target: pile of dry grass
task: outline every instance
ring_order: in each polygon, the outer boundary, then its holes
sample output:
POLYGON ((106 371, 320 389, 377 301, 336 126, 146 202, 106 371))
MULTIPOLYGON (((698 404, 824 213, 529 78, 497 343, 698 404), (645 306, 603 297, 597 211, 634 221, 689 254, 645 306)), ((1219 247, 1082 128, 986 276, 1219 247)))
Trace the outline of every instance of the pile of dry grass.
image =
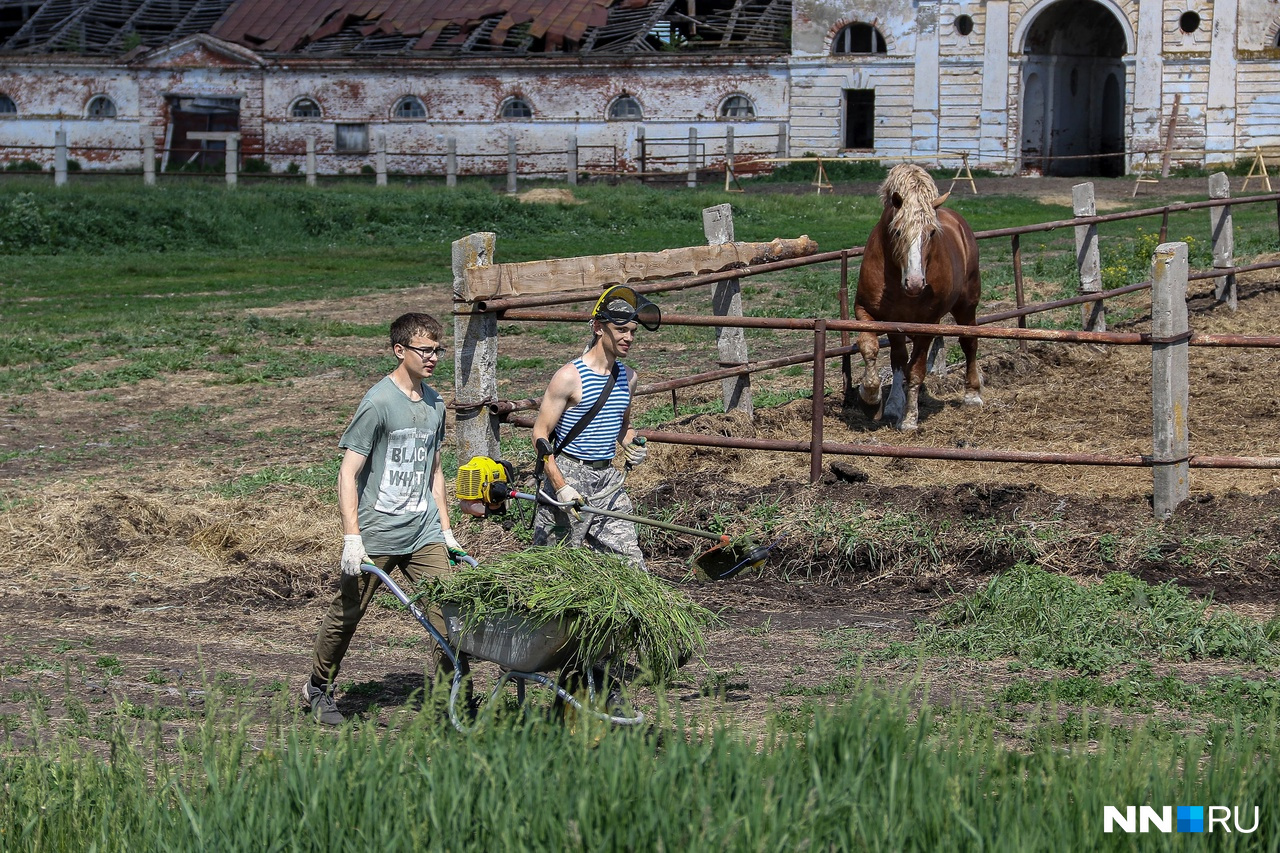
POLYGON ((0 556, 0 578, 22 579, 22 584, 72 585, 97 601, 136 600, 140 581, 159 580, 149 587, 179 602, 201 597, 203 589, 233 580, 236 589, 251 600, 280 601, 296 597, 309 598, 319 592, 338 561, 335 510, 314 496, 294 491, 285 497, 261 493, 249 497, 227 498, 193 492, 154 494, 122 489, 86 492, 83 487, 58 486, 0 516, 13 547, 0 556))

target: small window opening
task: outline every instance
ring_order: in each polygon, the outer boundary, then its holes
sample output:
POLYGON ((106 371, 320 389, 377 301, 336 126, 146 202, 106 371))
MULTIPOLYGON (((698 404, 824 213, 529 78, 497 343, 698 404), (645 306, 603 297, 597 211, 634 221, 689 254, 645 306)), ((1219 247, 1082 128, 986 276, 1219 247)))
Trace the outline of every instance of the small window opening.
POLYGON ((501 119, 525 119, 532 118, 533 112, 530 104, 522 98, 518 97, 512 97, 505 101, 502 106, 500 112, 501 119))
POLYGON ((1187 11, 1182 14, 1179 24, 1182 32, 1189 34, 1196 32, 1199 28, 1201 24, 1201 18, 1199 14, 1194 11, 1187 11))
POLYGON ((752 119, 756 115, 753 103, 749 98, 743 95, 733 95, 725 99, 720 110, 720 117, 728 119, 752 119))
POLYGON ((955 28, 959 35, 964 36, 969 36, 972 32, 974 28, 974 22, 971 16, 963 14, 956 17, 955 22, 955 28))
POLYGON ((640 104, 635 98, 629 95, 624 95, 617 98, 609 107, 608 116, 609 120, 628 121, 638 121, 643 119, 643 112, 640 104))
POLYGON ((317 102, 309 98, 303 98, 295 102, 291 110, 291 116, 294 118, 321 118, 321 111, 317 102))
POLYGON ((427 117, 425 107, 421 100, 413 96, 407 96, 398 101, 393 110, 393 117, 403 119, 418 119, 427 117))
POLYGON ((115 103, 107 96, 99 95, 91 99, 87 108, 87 116, 95 118, 115 118, 117 115, 117 109, 115 103))
POLYGON ((836 54, 882 54, 887 53, 887 46, 883 35, 873 26, 863 23, 853 23, 840 30, 833 41, 831 53, 836 54))
POLYGON ((17 108, 15 102, 8 96, 4 94, 0 94, 0 115, 7 114, 17 114, 17 108))

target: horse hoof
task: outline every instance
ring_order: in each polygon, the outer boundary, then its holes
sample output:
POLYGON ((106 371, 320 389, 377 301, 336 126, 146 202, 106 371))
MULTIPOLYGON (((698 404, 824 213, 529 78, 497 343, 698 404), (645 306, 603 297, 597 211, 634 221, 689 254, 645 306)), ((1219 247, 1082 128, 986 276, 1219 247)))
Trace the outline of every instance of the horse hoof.
POLYGON ((868 418, 875 418, 879 416, 882 405, 882 396, 878 387, 875 389, 876 393, 874 399, 867 399, 865 392, 865 386, 859 385, 855 396, 855 400, 861 412, 868 418))
POLYGON ((980 394, 966 394, 963 401, 963 405, 967 407, 982 407, 984 402, 980 394))
POLYGON ((896 429, 902 432, 915 432, 918 428, 918 421, 913 418, 904 418, 901 422, 896 425, 896 429))

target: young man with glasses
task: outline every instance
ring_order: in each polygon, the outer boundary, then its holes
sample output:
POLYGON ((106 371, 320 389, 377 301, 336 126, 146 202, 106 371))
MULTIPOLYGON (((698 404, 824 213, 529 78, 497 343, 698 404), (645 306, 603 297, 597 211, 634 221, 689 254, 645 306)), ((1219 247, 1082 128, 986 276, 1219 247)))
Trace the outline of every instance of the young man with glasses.
MULTIPOLYGON (((450 573, 452 563, 465 554, 451 531, 440 458, 445 426, 445 405, 442 396, 426 383, 443 355, 441 323, 429 314, 407 313, 394 320, 390 329, 390 342, 398 366, 365 394, 339 443, 344 453, 336 482, 344 543, 338 592, 330 604, 316 637, 312 673, 302 689, 303 700, 319 723, 335 726, 345 721, 334 700, 335 677, 357 627, 381 583, 361 569, 361 563, 373 563, 387 573, 400 569, 415 587, 424 578, 450 573)), ((438 646, 434 650, 432 678, 439 680, 453 671, 448 658, 438 646)), ((433 625, 444 634, 446 625, 437 607, 428 612, 433 625)), ((459 663, 465 669, 468 660, 460 656, 459 663)))
MULTIPOLYGON (((620 485, 625 473, 612 465, 620 443, 629 468, 645 460, 648 449, 630 426, 631 400, 637 384, 636 372, 621 363, 634 343, 638 325, 655 332, 662 321, 658 307, 625 285, 607 289, 592 311, 592 340, 581 357, 561 367, 551 380, 542 401, 532 434, 536 448, 540 439, 550 444, 553 452, 545 457, 545 475, 549 486, 543 489, 563 503, 586 504, 633 515, 633 503, 620 485), (614 381, 603 406, 591 413, 613 375, 614 381), (587 418, 584 427, 573 436, 576 425, 587 418)), ((621 556, 642 570, 645 566, 634 523, 570 509, 540 506, 534 521, 534 545, 545 545, 563 542, 621 556)))

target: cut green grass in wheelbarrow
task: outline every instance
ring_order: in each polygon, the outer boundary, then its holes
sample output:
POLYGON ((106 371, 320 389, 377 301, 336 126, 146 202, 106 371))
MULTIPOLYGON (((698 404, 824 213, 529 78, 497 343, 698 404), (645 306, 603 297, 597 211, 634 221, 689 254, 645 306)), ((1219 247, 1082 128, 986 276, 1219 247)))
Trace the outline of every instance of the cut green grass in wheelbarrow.
POLYGON ((447 577, 428 580, 420 590, 423 597, 439 605, 457 607, 463 618, 462 631, 475 630, 487 621, 515 616, 537 624, 565 622, 579 643, 578 658, 585 666, 611 656, 635 654, 640 667, 658 684, 669 680, 684 659, 705 649, 705 629, 717 621, 715 615, 657 577, 636 569, 623 559, 584 548, 537 547, 492 558, 475 567, 463 566, 447 577))

